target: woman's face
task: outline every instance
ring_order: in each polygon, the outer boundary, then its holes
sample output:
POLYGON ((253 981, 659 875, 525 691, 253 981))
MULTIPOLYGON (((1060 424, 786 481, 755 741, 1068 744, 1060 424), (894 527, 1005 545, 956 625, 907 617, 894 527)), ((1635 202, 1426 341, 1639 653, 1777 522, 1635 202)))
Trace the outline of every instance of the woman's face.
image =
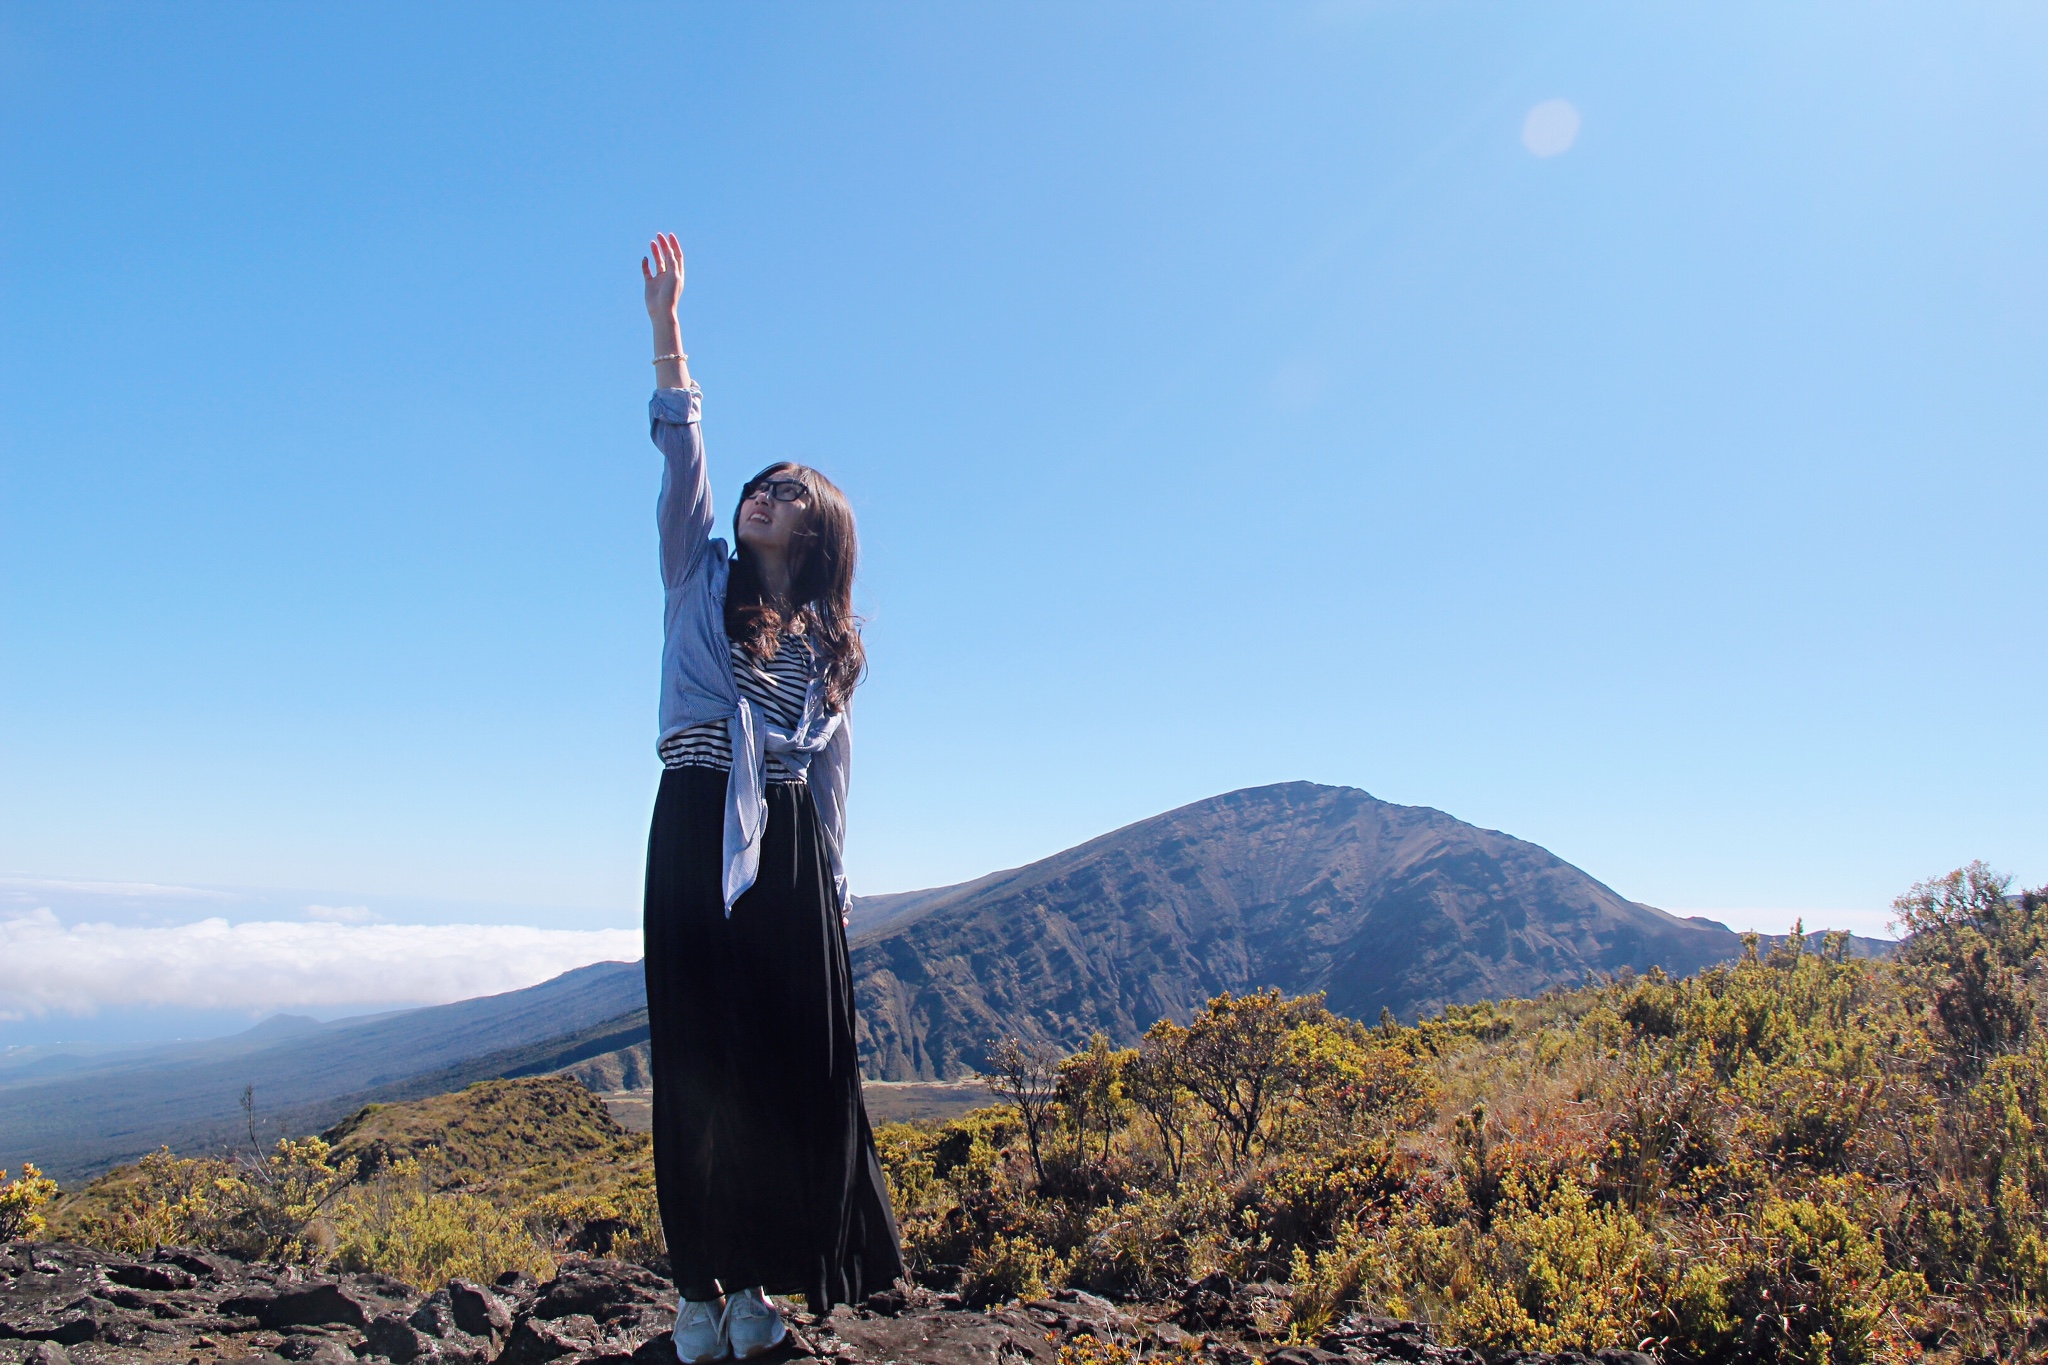
POLYGON ((803 484, 787 471, 778 471, 764 476, 744 489, 737 519, 736 536, 741 543, 755 552, 781 558, 787 557, 792 537, 809 508, 809 499, 803 484))

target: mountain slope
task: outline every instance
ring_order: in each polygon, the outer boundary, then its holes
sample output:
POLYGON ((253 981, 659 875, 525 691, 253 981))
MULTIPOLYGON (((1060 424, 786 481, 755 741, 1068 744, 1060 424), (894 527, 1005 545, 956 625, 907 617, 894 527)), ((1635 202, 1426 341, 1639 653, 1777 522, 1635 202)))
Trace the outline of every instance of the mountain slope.
POLYGON ((248 1037, 110 1059, 87 1074, 0 1086, 0 1168, 31 1159, 64 1181, 132 1159, 164 1143, 188 1155, 247 1141, 240 1103, 244 1086, 252 1086, 264 1138, 318 1130, 371 1100, 414 1098, 492 1076, 553 1070, 634 1042, 632 1011, 644 1038, 644 977, 639 964, 598 963, 520 991, 334 1024, 254 1047, 248 1037))
MULTIPOLYGON (((1037 863, 954 886, 857 900, 850 915, 862 1069, 872 1081, 951 1079, 979 1068, 991 1039, 1014 1032, 1081 1044, 1097 1028, 1126 1044, 1162 1015, 1183 1020, 1213 994, 1275 985, 1292 992, 1326 990, 1333 1009, 1370 1020, 1385 1006, 1405 1018, 1457 1001, 1533 994, 1596 970, 1660 965, 1678 975, 1741 953, 1741 939, 1722 926, 1637 905, 1539 847, 1429 809, 1385 804, 1361 791, 1297 783, 1232 792, 1129 826, 1037 863)), ((238 1100, 252 1084, 264 1138, 319 1130, 368 1103, 415 1099, 487 1079, 583 1069, 623 1075, 647 1036, 643 975, 638 963, 586 967, 524 991, 325 1026, 286 1018, 226 1040, 30 1061, 0 1073, 0 1168, 31 1159, 68 1182, 167 1144, 189 1155, 247 1141, 238 1100)))
POLYGON ((1354 789, 1290 783, 1229 793, 1148 819, 1029 866, 937 893, 891 898, 852 949, 865 1074, 892 1080, 956 1076, 982 1064, 989 1041, 1011 1031, 1079 1044, 1095 1029, 1128 1044, 1160 1016, 1184 1020, 1212 994, 1276 985, 1290 992, 1327 991, 1333 1010, 1371 1020, 1384 1006, 1405 1019, 1456 1002, 1533 994, 1596 970, 1658 965, 1678 975, 1741 953, 1740 936, 1711 921, 1682 919, 1631 901, 1534 844, 1466 824, 1434 809, 1393 805, 1354 789))

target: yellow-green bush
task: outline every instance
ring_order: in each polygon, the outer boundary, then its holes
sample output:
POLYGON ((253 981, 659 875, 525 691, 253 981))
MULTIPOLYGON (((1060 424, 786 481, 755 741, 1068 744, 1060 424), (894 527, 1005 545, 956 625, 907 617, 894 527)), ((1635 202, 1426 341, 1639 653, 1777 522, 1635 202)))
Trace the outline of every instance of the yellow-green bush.
POLYGON ((516 1211, 545 1245, 562 1246, 635 1263, 650 1264, 666 1253, 656 1193, 651 1170, 636 1178, 596 1190, 547 1193, 516 1211))
POLYGON ((1457 1336, 1486 1350, 1589 1351, 1618 1343, 1634 1344, 1644 1339, 1657 1299, 1653 1268, 1655 1248, 1652 1238, 1631 1213, 1617 1205, 1598 1205, 1576 1181, 1566 1177, 1538 1195, 1514 1180, 1487 1230, 1475 1234, 1460 1248, 1472 1266, 1467 1292, 1456 1296, 1446 1324, 1457 1336))
POLYGON ((1042 1297, 1061 1277, 1065 1267, 1060 1254, 1038 1243, 1028 1232, 1012 1236, 999 1233, 972 1252, 961 1285, 962 1295, 971 1306, 987 1306, 1012 1300, 1042 1297))
POLYGON ((334 1261, 343 1270, 381 1272, 420 1287, 437 1286, 454 1277, 486 1283, 507 1270, 523 1270, 543 1278, 554 1274, 554 1258, 519 1218, 482 1197, 459 1190, 433 1190, 418 1159, 401 1158, 349 1193, 333 1213, 334 1261))
POLYGON ((181 1158, 164 1149, 60 1198, 50 1211, 51 1232, 137 1255, 164 1244, 208 1245, 242 1254, 390 1273, 429 1288, 452 1276, 486 1279, 511 1268, 546 1274, 561 1253, 588 1252, 659 1264, 663 1250, 647 1137, 622 1132, 595 1098, 562 1077, 484 1083, 424 1100, 364 1108, 332 1132, 335 1146, 320 1137, 282 1142, 261 1158, 181 1158))
POLYGON ((330 1147, 318 1137, 281 1141, 261 1159, 179 1158, 162 1148, 110 1179, 98 1200, 84 1207, 66 1232, 92 1243, 135 1255, 166 1243, 209 1246, 250 1257, 301 1262, 322 1260, 333 1244, 327 1211, 349 1186, 356 1172, 353 1161, 332 1162, 330 1147))
POLYGON ((0 1168, 0 1242, 18 1239, 31 1239, 40 1236, 46 1226, 42 1211, 57 1190, 57 1184, 46 1177, 31 1163, 24 1162, 18 1177, 10 1181, 6 1170, 0 1168))

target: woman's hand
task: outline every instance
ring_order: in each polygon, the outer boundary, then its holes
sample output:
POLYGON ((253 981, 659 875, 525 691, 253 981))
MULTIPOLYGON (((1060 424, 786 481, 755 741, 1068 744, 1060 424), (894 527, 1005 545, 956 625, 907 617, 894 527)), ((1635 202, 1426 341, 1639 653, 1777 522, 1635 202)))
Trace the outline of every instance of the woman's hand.
POLYGON ((672 234, 658 234, 650 243, 651 266, 649 257, 643 257, 642 266, 646 306, 650 319, 657 324, 674 319, 684 283, 684 260, 676 237, 672 234))
POLYGON ((656 385, 660 388, 688 388, 691 382, 686 355, 680 339, 677 308, 684 281, 684 260, 675 235, 657 235, 650 243, 650 258, 643 256, 642 267, 646 306, 653 328, 656 385))

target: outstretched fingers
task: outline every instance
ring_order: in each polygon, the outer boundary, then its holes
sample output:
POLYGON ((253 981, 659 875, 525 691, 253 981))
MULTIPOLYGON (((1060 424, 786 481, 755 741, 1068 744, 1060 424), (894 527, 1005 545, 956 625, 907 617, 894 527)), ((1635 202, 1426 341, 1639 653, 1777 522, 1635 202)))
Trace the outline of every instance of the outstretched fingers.
POLYGON ((683 266, 683 258, 678 239, 672 234, 658 234, 650 244, 651 252, 657 273, 681 275, 683 266))
POLYGON ((648 255, 643 256, 641 263, 645 296, 650 315, 660 321, 659 313, 672 312, 683 287, 684 267, 680 243, 673 234, 658 234, 649 241, 648 255))

